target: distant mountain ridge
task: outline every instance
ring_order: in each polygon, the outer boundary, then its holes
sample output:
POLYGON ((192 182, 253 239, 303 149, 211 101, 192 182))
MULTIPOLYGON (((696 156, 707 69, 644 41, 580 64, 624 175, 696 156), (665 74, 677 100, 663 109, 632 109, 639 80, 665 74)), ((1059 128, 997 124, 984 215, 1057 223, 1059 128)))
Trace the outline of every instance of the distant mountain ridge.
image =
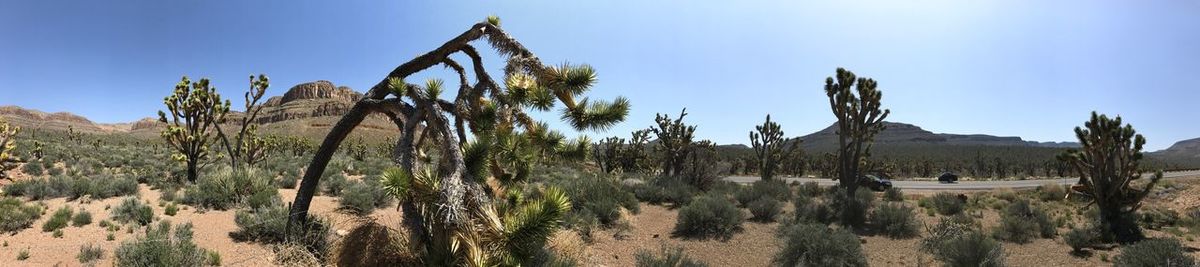
MULTIPOLYGON (((1079 143, 1071 142, 1041 142, 1024 140, 1020 137, 1006 137, 981 134, 954 134, 934 133, 911 124, 885 121, 883 123, 886 128, 875 136, 874 141, 876 145, 892 145, 896 144, 911 145, 918 145, 923 144, 934 145, 985 146, 1051 147, 1060 148, 1080 147, 1079 143)), ((799 137, 803 141, 802 146, 806 151, 819 151, 834 150, 838 144, 837 124, 835 123, 826 128, 811 134, 799 137)))
POLYGON ((1147 157, 1155 158, 1172 164, 1188 166, 1200 166, 1200 138, 1195 138, 1177 142, 1166 149, 1154 152, 1148 153, 1147 157))

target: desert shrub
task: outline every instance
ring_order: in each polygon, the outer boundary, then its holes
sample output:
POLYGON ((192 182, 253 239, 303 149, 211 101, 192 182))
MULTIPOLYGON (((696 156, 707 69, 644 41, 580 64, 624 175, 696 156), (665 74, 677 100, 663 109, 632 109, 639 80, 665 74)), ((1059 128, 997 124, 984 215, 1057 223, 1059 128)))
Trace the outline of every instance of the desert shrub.
POLYGON ((23 204, 21 200, 10 197, 6 197, 0 200, 0 231, 5 232, 15 232, 30 227, 34 221, 41 217, 42 213, 42 206, 23 204))
POLYGON ((94 261, 102 258, 104 250, 100 246, 93 244, 85 244, 80 247, 80 252, 76 257, 80 263, 86 263, 94 261))
POLYGON ((1180 218, 1178 213, 1169 209, 1161 207, 1149 207, 1140 210, 1138 224, 1147 229, 1162 229, 1163 227, 1174 226, 1179 222, 1180 218))
POLYGON ((171 216, 173 216, 177 214, 178 210, 178 206, 174 203, 168 203, 164 208, 164 215, 171 216))
POLYGON ((30 254, 28 250, 29 249, 23 249, 19 251, 18 254, 16 258, 19 261, 23 261, 29 258, 30 258, 30 254))
POLYGON ((344 175, 340 173, 337 173, 322 179, 320 184, 322 188, 322 194, 330 196, 340 196, 343 190, 347 187, 349 183, 344 175))
POLYGON ((709 196, 704 196, 696 199, 679 211, 677 222, 674 228, 674 234, 680 236, 705 239, 714 237, 727 238, 731 237, 733 233, 741 228, 741 224, 744 220, 742 212, 732 203, 726 199, 709 196))
POLYGON ((793 199, 793 205, 795 209, 793 218, 793 222, 801 222, 829 224, 837 220, 837 215, 830 207, 830 206, 814 198, 802 194, 793 199))
POLYGON ((667 177, 660 177, 634 187, 634 192, 637 199, 653 204, 670 204, 675 207, 681 207, 691 202, 693 198, 700 190, 685 182, 679 179, 667 177))
POLYGON ((742 188, 734 194, 735 198, 741 206, 748 207, 750 203, 762 198, 767 197, 782 201, 788 201, 791 197, 791 191, 789 186, 782 180, 761 180, 753 182, 750 186, 742 188))
POLYGON ((1083 249, 1092 246, 1096 241, 1096 234, 1094 230, 1089 228, 1077 228, 1069 231, 1063 235, 1064 242, 1070 246, 1075 253, 1082 252, 1083 249))
POLYGON ((205 260, 205 264, 209 266, 221 266, 221 261, 222 263, 221 257, 219 253, 215 251, 208 251, 206 254, 205 260))
POLYGON ((56 167, 52 167, 45 170, 47 175, 56 176, 63 174, 64 170, 62 168, 56 167))
POLYGON ((93 223, 92 222, 92 214, 86 210, 82 210, 76 213, 72 219, 72 226, 79 227, 93 223))
POLYGON ((271 182, 271 178, 254 168, 240 168, 236 170, 229 168, 224 168, 208 175, 201 176, 195 185, 186 188, 181 202, 190 205, 221 210, 229 209, 236 206, 246 199, 257 194, 277 194, 277 189, 271 182), (259 193, 264 191, 274 191, 274 193, 259 193))
POLYGON ((896 187, 890 187, 884 191, 883 195, 883 199, 887 201, 897 202, 904 200, 904 196, 900 188, 896 187))
POLYGON ((821 196, 822 190, 817 182, 804 182, 799 188, 797 193, 802 194, 812 197, 816 197, 821 196))
POLYGON ((620 208, 624 208, 632 212, 639 212, 638 199, 634 194, 622 189, 618 181, 607 176, 591 176, 585 175, 575 179, 562 179, 555 181, 559 188, 563 188, 571 198, 572 206, 572 213, 589 214, 594 216, 599 224, 609 228, 620 219, 620 208))
POLYGON ((940 192, 931 197, 925 198, 921 200, 922 206, 933 208, 938 213, 942 215, 952 215, 960 213, 965 209, 965 204, 959 196, 952 193, 944 192, 940 192))
MULTIPOLYGON (((107 177, 103 177, 99 179, 88 179, 80 178, 76 180, 86 180, 91 182, 89 193, 92 198, 101 199, 113 197, 133 195, 138 194, 138 183, 135 178, 125 175, 116 175, 118 176, 107 177)), ((77 195, 73 197, 79 197, 82 195, 77 195)))
POLYGON ((54 212, 50 219, 45 222, 42 226, 42 232, 49 232, 65 228, 68 224, 73 214, 73 210, 71 208, 64 206, 54 212))
POLYGON ((775 221, 775 219, 782 211, 783 206, 782 202, 771 197, 763 197, 749 203, 748 208, 752 215, 752 220, 763 222, 770 222, 775 221))
POLYGON ((1121 254, 1115 257, 1114 266, 1142 267, 1159 266, 1195 266, 1195 260, 1178 240, 1170 238, 1157 238, 1144 240, 1122 248, 1121 254))
POLYGON ((837 215, 838 221, 841 225, 858 228, 865 225, 868 213, 874 202, 874 194, 869 190, 863 189, 857 190, 852 197, 844 190, 839 188, 830 195, 830 199, 827 203, 831 211, 837 215))
POLYGON ((671 247, 663 246, 658 254, 655 254, 650 251, 644 250, 639 250, 635 255, 637 267, 701 267, 708 266, 707 264, 689 257, 684 253, 682 248, 678 247, 671 247))
POLYGON ((341 207, 359 215, 367 215, 373 212, 374 209, 387 205, 387 199, 386 194, 380 185, 376 184, 372 185, 361 181, 356 181, 350 183, 342 192, 339 202, 341 207))
POLYGON ((875 208, 872 212, 870 220, 872 228, 886 236, 893 238, 904 238, 913 237, 917 235, 919 231, 912 207, 911 208, 899 203, 885 203, 875 208))
POLYGON ((32 162, 25 164, 22 168, 22 172, 28 175, 35 176, 39 176, 43 174, 44 173, 44 169, 42 165, 34 162, 32 162))
POLYGON ((856 235, 843 229, 833 229, 821 224, 800 223, 783 229, 784 246, 773 259, 776 264, 782 266, 867 266, 867 261, 862 252, 861 243, 856 235))
POLYGON ((206 258, 207 251, 197 246, 193 241, 192 225, 190 223, 181 225, 172 234, 170 222, 163 221, 157 226, 146 226, 145 235, 130 241, 124 241, 114 252, 115 266, 204 266, 206 258))
POLYGON ((263 190, 254 193, 245 199, 245 205, 252 209, 265 206, 270 205, 274 203, 281 203, 281 197, 278 191, 273 189, 263 190))
POLYGON ((1010 204, 1001 216, 1001 223, 995 230, 994 235, 997 239, 1020 243, 1026 243, 1037 237, 1048 238, 1054 236, 1056 229, 1055 225, 1044 211, 1032 205, 1027 201, 1022 199, 1010 204))
POLYGON ((307 225, 292 225, 289 237, 288 226, 288 208, 278 203, 251 210, 238 210, 235 215, 235 223, 239 229, 229 235, 239 240, 254 241, 272 244, 279 244, 285 241, 290 241, 305 245, 311 252, 325 252, 329 247, 328 237, 330 229, 329 222, 324 219, 316 217, 310 217, 307 225))
POLYGON ((153 217, 153 211, 151 207, 141 202, 135 197, 130 197, 123 200, 121 204, 120 204, 111 211, 111 215, 114 221, 123 222, 121 223, 135 222, 141 225, 146 225, 150 223, 153 217))
POLYGON ((959 219, 949 217, 941 219, 935 227, 930 229, 929 236, 921 241, 921 250, 931 254, 947 266, 1004 266, 1004 254, 1002 245, 997 241, 979 231, 971 223, 964 223, 959 219))
POLYGON ((280 188, 289 189, 294 189, 297 185, 299 178, 298 174, 289 173, 285 171, 283 175, 277 180, 277 184, 280 188))
POLYGON ((1047 183, 1038 187, 1038 190, 1037 190, 1040 200, 1049 202, 1050 201, 1059 201, 1064 199, 1067 193, 1063 186, 1057 183, 1047 183))

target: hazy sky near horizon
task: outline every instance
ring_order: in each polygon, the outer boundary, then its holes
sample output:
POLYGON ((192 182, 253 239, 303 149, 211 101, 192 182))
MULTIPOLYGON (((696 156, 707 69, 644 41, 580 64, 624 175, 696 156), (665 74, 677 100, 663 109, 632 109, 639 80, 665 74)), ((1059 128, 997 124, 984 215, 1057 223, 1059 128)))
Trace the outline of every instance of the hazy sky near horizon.
MULTIPOLYGON (((1074 141, 1072 128, 1082 124, 1093 110, 1123 117, 1149 139, 1147 150, 1160 150, 1179 140, 1200 137, 1200 112, 1195 103, 1200 97, 1200 1, 587 1, 325 1, 0 1, 0 105, 17 105, 49 112, 68 111, 102 122, 127 122, 154 115, 181 76, 208 77, 238 107, 250 74, 267 73, 273 82, 268 95, 279 95, 295 84, 322 79, 364 91, 398 65, 441 44, 492 13, 502 17, 502 27, 548 63, 588 63, 598 70, 599 82, 589 95, 605 100, 623 94, 634 103, 629 119, 606 132, 584 132, 594 137, 617 135, 627 138, 630 131, 652 125, 655 112, 674 115, 687 106, 689 122, 698 124, 697 136, 721 143, 748 143, 747 133, 769 113, 790 137, 820 130, 834 121, 822 86, 839 66, 878 81, 892 121, 915 124, 933 132, 1011 136, 1040 141, 1074 141)), ((410 81, 450 76, 443 68, 411 76, 410 81)), ((553 112, 537 116, 574 136, 553 112)), ((503 60, 493 55, 485 59, 497 76, 503 60)))

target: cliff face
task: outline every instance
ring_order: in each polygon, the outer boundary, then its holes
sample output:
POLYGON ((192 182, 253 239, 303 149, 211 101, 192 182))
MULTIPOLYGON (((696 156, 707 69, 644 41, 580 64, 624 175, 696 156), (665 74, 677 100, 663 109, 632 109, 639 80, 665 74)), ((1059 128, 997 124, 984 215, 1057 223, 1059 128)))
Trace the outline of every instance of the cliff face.
POLYGON ((70 113, 64 112, 48 113, 36 110, 23 108, 16 106, 0 106, 0 118, 1 118, 15 125, 31 129, 41 129, 64 130, 71 128, 83 132, 98 132, 103 133, 129 131, 126 125, 112 124, 97 124, 84 117, 70 113))

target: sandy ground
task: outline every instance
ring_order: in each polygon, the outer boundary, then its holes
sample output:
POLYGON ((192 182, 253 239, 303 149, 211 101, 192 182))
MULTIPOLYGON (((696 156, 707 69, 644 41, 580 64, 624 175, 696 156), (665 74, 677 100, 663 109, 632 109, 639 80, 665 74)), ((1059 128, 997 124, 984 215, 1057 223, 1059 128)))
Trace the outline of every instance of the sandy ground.
MULTIPOLYGON (((768 266, 782 245, 774 234, 780 223, 761 223, 746 221, 742 231, 727 240, 687 240, 671 237, 677 214, 676 210, 642 203, 640 213, 626 217, 632 227, 627 239, 619 240, 613 237, 617 230, 602 230, 595 233, 595 240, 584 249, 584 266, 633 266, 635 253, 640 250, 658 251, 663 245, 682 247, 688 255, 716 266, 768 266)), ((103 258, 93 264, 100 266, 112 266, 112 251, 122 242, 142 234, 142 228, 127 233, 130 224, 115 233, 115 241, 105 241, 108 232, 97 223, 110 217, 107 207, 116 207, 124 198, 112 198, 84 203, 59 198, 43 201, 48 207, 47 212, 28 229, 16 233, 0 235, 0 241, 9 245, 0 248, 0 266, 83 266, 75 258, 83 244, 97 244, 105 250, 103 258), (53 238, 50 232, 42 232, 40 227, 54 210, 68 205, 78 210, 85 209, 93 213, 93 223, 82 227, 67 226, 64 238, 53 238), (30 258, 24 261, 16 261, 17 254, 24 249, 29 250, 30 258)), ((234 241, 228 234, 237 230, 233 210, 200 212, 190 207, 182 209, 174 216, 166 216, 159 204, 159 192, 141 184, 139 198, 150 203, 157 218, 169 220, 175 224, 190 222, 194 224, 195 240, 200 247, 220 252, 223 266, 271 266, 274 256, 270 245, 234 241)), ((1101 260, 1101 255, 1110 258, 1119 254, 1119 249, 1094 251, 1090 257, 1076 257, 1069 254, 1070 249, 1059 236, 1051 239, 1037 239, 1027 244, 1003 243, 1008 264, 1012 266, 1104 266, 1112 264, 1101 260)), ((863 250, 872 266, 935 266, 940 264, 929 255, 918 250, 920 238, 895 239, 879 236, 862 236, 863 250)), ((336 197, 316 196, 311 209, 312 213, 329 218, 336 231, 346 231, 361 223, 362 219, 337 211, 336 197)), ((1173 196, 1148 200, 1151 205, 1168 207, 1181 213, 1190 208, 1200 206, 1200 181, 1183 182, 1190 185, 1173 196)), ((384 225, 399 225, 401 217, 394 205, 377 210, 369 217, 384 225)), ((995 210, 974 211, 980 215, 985 229, 996 226, 999 216, 995 210)), ((925 226, 936 224, 939 216, 928 216, 918 208, 916 218, 925 226)), ((281 196, 286 201, 293 199, 296 190, 280 189, 281 196)), ((916 199, 926 192, 911 192, 907 204, 915 206, 916 199)), ((1200 243, 1180 238, 1195 252, 1200 243)), ((1170 236, 1167 232, 1147 231, 1151 237, 1170 236)), ((1071 212, 1078 206, 1061 206, 1059 212, 1071 212)), ((791 216, 789 206, 781 216, 791 216)), ((1067 228, 1059 228, 1059 234, 1065 233, 1067 228)))
MULTIPOLYGON (((106 241, 107 230, 97 224, 101 221, 111 217, 105 207, 116 207, 125 198, 112 198, 84 203, 77 201, 68 201, 64 198, 57 198, 43 202, 48 206, 47 213, 33 223, 31 228, 12 234, 0 235, 0 242, 7 242, 8 246, 0 247, 0 266, 84 266, 75 258, 83 244, 97 244, 105 251, 102 259, 93 263, 97 266, 112 266, 113 252, 124 240, 130 240, 143 233, 144 228, 135 229, 132 234, 127 232, 132 224, 121 226, 121 230, 115 232, 115 241, 106 241), (51 232, 42 232, 40 226, 50 218, 49 214, 63 206, 69 206, 77 211, 85 209, 93 213, 93 223, 80 227, 66 226, 63 238, 53 238, 51 232), (28 249, 30 257, 22 262, 15 259, 22 249, 28 249)), ((274 254, 270 246, 257 243, 234 241, 229 234, 239 229, 234 222, 235 210, 218 211, 210 210, 200 212, 182 204, 175 216, 163 215, 164 209, 158 205, 160 193, 144 185, 140 185, 139 199, 150 202, 156 218, 170 221, 173 225, 191 222, 194 226, 194 241, 199 247, 220 252, 223 266, 271 266, 274 254)), ((329 218, 335 230, 348 230, 360 223, 355 216, 337 212, 336 197, 316 196, 311 207, 311 213, 329 218)), ((376 210, 370 217, 386 225, 397 225, 401 215, 393 206, 376 210)), ((286 202, 294 198, 295 190, 280 189, 281 196, 286 202)))

